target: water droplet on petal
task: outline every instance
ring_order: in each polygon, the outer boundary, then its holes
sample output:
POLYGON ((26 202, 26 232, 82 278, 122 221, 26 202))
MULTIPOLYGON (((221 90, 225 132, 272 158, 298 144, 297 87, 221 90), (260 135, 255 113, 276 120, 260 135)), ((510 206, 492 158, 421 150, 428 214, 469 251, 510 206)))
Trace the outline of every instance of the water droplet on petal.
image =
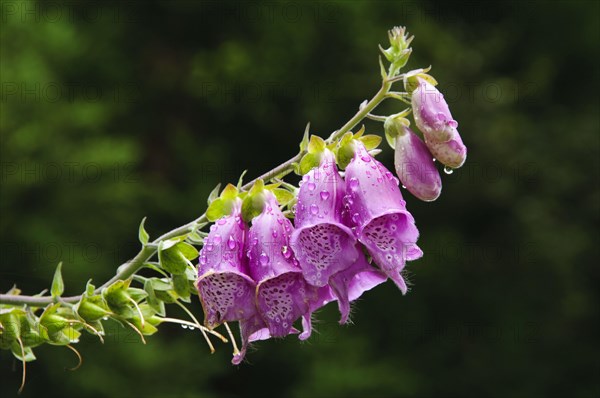
POLYGON ((284 258, 289 259, 291 256, 291 251, 288 246, 283 246, 282 249, 282 253, 284 257, 284 258))
POLYGON ((312 204, 310 207, 310 213, 314 215, 318 214, 319 210, 318 206, 316 204, 312 204))
POLYGON ((212 243, 208 243, 204 246, 208 252, 211 252, 214 248, 214 247, 212 243))
POLYGON ((230 236, 228 240, 228 248, 231 250, 235 249, 237 243, 236 242, 233 236, 230 236))
POLYGON ((358 188, 359 182, 356 178, 351 178, 349 182, 349 186, 352 190, 356 190, 358 188))
POLYGON ((330 197, 330 193, 329 192, 324 190, 320 192, 320 196, 322 200, 326 200, 330 197))
POLYGON ((453 173, 454 170, 451 168, 447 166, 444 167, 444 172, 449 175, 453 173))
POLYGON ((406 186, 404 185, 402 185, 402 188, 406 189, 406 186))
POLYGON ((307 185, 309 191, 314 191, 316 188, 316 184, 312 182, 309 182, 307 185))
POLYGON ((367 155, 365 155, 361 157, 361 161, 362 160, 365 162, 369 162, 371 161, 371 157, 367 155))
POLYGON ((352 221, 357 224, 358 224, 360 215, 358 214, 360 213, 354 213, 352 217, 352 221))
POLYGON ((436 158, 431 159, 433 160, 434 163, 436 160, 436 158))
POLYGON ((259 261, 261 265, 265 266, 269 263, 270 259, 266 253, 262 252, 259 257, 259 261))
POLYGON ((200 258, 200 263, 201 265, 205 265, 207 263, 207 259, 205 255, 201 255, 200 258))
POLYGON ((225 225, 227 222, 228 221, 224 218, 222 218, 218 220, 218 224, 221 225, 225 225))
POLYGON ((272 233, 272 237, 275 239, 277 238, 278 234, 277 230, 273 229, 272 233))
POLYGON ((219 244, 220 244, 222 240, 220 235, 219 234, 215 234, 214 239, 213 237, 213 242, 218 245, 219 244))

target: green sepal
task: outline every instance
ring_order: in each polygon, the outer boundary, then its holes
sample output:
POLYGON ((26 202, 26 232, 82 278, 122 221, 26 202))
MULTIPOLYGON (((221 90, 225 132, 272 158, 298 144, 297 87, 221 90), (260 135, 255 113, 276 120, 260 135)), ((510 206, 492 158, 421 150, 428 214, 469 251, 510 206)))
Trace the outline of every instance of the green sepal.
POLYGON ((52 297, 59 297, 63 294, 64 290, 64 284, 61 271, 62 266, 62 262, 59 262, 55 271, 51 287, 51 293, 52 297))
POLYGON ((198 257, 199 254, 197 249, 193 246, 184 242, 180 242, 173 246, 166 249, 159 243, 159 253, 158 255, 160 264, 163 269, 172 274, 183 274, 188 266, 189 261, 193 260, 198 257))
POLYGON ((431 70, 431 65, 427 68, 423 69, 418 69, 410 71, 406 73, 404 78, 404 82, 405 92, 412 93, 419 85, 418 81, 419 77, 434 86, 438 85, 437 80, 432 76, 427 73, 431 70))
POLYGON ((157 298, 153 285, 152 281, 149 279, 147 279, 144 284, 144 289, 148 295, 146 301, 156 312, 162 316, 165 316, 166 312, 165 307, 163 302, 157 298))
POLYGON ((212 222, 216 221, 224 216, 229 215, 231 212, 235 199, 239 197, 239 191, 237 187, 229 183, 224 189, 220 196, 216 198, 210 202, 206 213, 207 219, 212 222))
POLYGON ((304 175, 309 172, 309 171, 315 167, 318 167, 320 163, 320 158, 317 154, 311 153, 306 153, 302 158, 299 164, 299 173, 300 175, 304 175))
POLYGON ((221 185, 221 183, 218 183, 214 189, 212 190, 207 199, 207 205, 211 206, 210 205, 214 200, 218 198, 221 185))
POLYGON ((77 306, 76 310, 78 315, 87 322, 94 322, 113 314, 107 309, 103 299, 99 296, 94 296, 96 297, 90 298, 84 297, 77 306))
POLYGON ((367 150, 371 150, 377 148, 380 144, 382 140, 381 136, 377 135, 365 135, 359 138, 359 139, 363 144, 367 150))
POLYGON ((2 333, 0 333, 0 345, 4 345, 1 343, 9 343, 16 339, 21 333, 21 325, 20 316, 24 316, 25 312, 23 310, 12 308, 8 311, 4 310, 0 315, 0 325, 2 325, 2 333))
POLYGON ((162 301, 167 304, 171 304, 176 302, 178 300, 178 296, 175 292, 174 290, 163 291, 157 290, 155 293, 158 300, 162 301))
POLYGON ((11 350, 14 357, 18 360, 22 362, 31 362, 35 360, 36 360, 36 358, 31 347, 27 346, 24 346, 23 349, 25 356, 22 355, 23 353, 21 349, 21 346, 16 342, 11 345, 11 350))
POLYGON ((273 188, 275 189, 271 189, 277 200, 280 205, 281 206, 285 206, 295 199, 295 197, 294 193, 282 188, 273 188))
POLYGON ((102 296, 106 301, 110 308, 114 311, 116 311, 122 307, 126 306, 130 303, 129 296, 127 293, 131 280, 118 280, 111 285, 102 290, 102 296))
POLYGON ((92 279, 89 279, 87 283, 86 284, 86 288, 85 295, 89 297, 89 296, 93 296, 95 293, 96 288, 95 287, 92 283, 92 279))
POLYGON ((145 225, 146 217, 144 217, 141 222, 139 226, 138 235, 139 240, 142 245, 146 245, 149 241, 149 235, 147 231, 145 229, 145 225))
POLYGON ((50 339, 49 343, 52 345, 66 345, 78 342, 81 335, 79 331, 72 327, 67 327, 55 333, 49 333, 49 339, 50 339))
POLYGON ((261 178, 254 183, 254 184, 246 196, 243 200, 242 207, 242 216, 245 222, 249 222, 255 217, 261 213, 263 209, 265 200, 263 192, 265 188, 264 182, 261 178))
POLYGON ((158 330, 152 323, 148 322, 144 322, 143 326, 141 320, 139 317, 134 317, 129 320, 143 335, 151 335, 157 332, 158 330))
POLYGON ((308 144, 307 149, 309 153, 317 154, 318 153, 322 152, 326 147, 326 142, 320 137, 315 135, 311 135, 308 144))
POLYGON ((338 165, 341 169, 345 169, 352 159, 354 157, 353 136, 352 132, 347 132, 341 139, 338 144, 336 148, 336 158, 338 165))

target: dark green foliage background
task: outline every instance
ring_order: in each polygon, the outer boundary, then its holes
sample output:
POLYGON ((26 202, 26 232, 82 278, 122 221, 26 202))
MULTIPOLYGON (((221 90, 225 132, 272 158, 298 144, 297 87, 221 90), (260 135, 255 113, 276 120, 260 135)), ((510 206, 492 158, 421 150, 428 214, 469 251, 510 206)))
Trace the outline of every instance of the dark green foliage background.
MULTIPOLYGON (((137 250, 137 225, 145 215, 152 237, 201 215, 208 193, 219 182, 235 181, 246 167, 251 178, 295 154, 306 121, 323 137, 343 124, 378 87, 377 44, 386 42, 386 29, 403 24, 416 36, 409 68, 432 65, 470 151, 466 166, 451 175, 444 175, 444 192, 439 200, 429 205, 405 195, 420 229, 425 258, 409 265, 412 291, 404 298, 390 282, 370 292, 354 307, 353 325, 338 327, 336 309, 331 306, 318 313, 317 334, 306 344, 292 338, 258 343, 242 367, 230 366, 230 346, 220 345, 212 357, 199 334, 166 325, 143 346, 136 336, 112 325, 105 345, 86 335, 78 346, 85 360, 78 372, 67 371, 77 360, 67 349, 47 346, 36 350, 38 360, 30 364, 24 396, 191 397, 275 396, 280 397, 496 397, 599 396, 598 302, 599 128, 598 3, 593 1, 450 3, 387 1, 228 3, 214 1, 26 2, 3 0, 0 30, 1 104, 0 291, 7 291, 14 282, 29 295, 48 287, 60 256, 68 294, 79 294, 90 277, 99 285, 137 250)), ((8 352, 0 352, 1 396, 15 396, 20 380, 20 366, 8 352)), ((379 158, 391 168, 393 152, 386 147, 379 158)), ((400 111, 400 104, 389 102, 378 113, 400 111)), ((370 132, 381 133, 381 125, 369 122, 370 132)))

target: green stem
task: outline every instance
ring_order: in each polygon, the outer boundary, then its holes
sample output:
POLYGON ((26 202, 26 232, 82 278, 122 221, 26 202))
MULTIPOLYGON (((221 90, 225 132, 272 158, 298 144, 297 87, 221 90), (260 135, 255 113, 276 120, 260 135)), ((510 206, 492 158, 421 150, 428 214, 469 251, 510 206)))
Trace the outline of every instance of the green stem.
MULTIPOLYGON (((120 266, 114 276, 100 287, 95 290, 98 293, 118 280, 124 280, 134 275, 156 252, 156 246, 162 241, 191 232, 197 228, 199 224, 207 222, 206 213, 191 222, 166 233, 155 240, 148 245, 144 245, 135 257, 120 266)), ((393 82, 398 80, 398 75, 392 79, 384 80, 380 89, 368 103, 363 107, 346 123, 338 130, 333 132, 326 141, 329 144, 340 138, 347 132, 355 127, 374 109, 387 97, 393 82)), ((82 295, 58 298, 47 296, 40 297, 17 295, 0 294, 0 304, 17 305, 27 305, 35 307, 42 307, 55 302, 75 303, 81 300, 82 295)), ((293 171, 293 164, 299 162, 305 152, 301 152, 292 158, 244 185, 241 190, 249 190, 258 179, 270 181, 276 178, 281 178, 293 171)))

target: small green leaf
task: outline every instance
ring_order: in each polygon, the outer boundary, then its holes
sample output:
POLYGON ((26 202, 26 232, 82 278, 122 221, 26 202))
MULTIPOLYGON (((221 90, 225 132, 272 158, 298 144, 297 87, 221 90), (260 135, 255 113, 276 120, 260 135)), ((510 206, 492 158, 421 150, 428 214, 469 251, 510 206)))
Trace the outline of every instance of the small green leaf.
POLYGON ((138 236, 140 242, 144 245, 148 244, 149 239, 149 235, 145 229, 144 225, 146 220, 146 217, 144 217, 141 222, 139 227, 138 236))
POLYGON ((243 179, 246 174, 248 170, 244 170, 241 174, 238 180, 237 189, 240 190, 243 185, 243 179))
POLYGON ((147 292, 143 289, 135 288, 131 288, 131 287, 127 289, 127 293, 130 297, 132 299, 137 302, 139 302, 142 300, 147 297, 147 292))
POLYGON ((211 192, 208 197, 207 202, 208 206, 209 205, 219 196, 220 186, 221 188, 221 183, 219 183, 211 192))
POLYGON ((173 287, 170 281, 168 280, 156 278, 153 278, 146 280, 149 281, 152 285, 153 290, 157 291, 167 291, 173 289, 173 287))
POLYGON ((177 243, 176 247, 183 255, 186 259, 191 261, 196 259, 199 255, 199 253, 197 249, 193 246, 185 242, 182 242, 178 244, 177 243))
POLYGON ((309 141, 310 121, 309 123, 307 123, 304 133, 303 138, 300 144, 300 149, 302 153, 308 149, 309 141))
POLYGON ((60 262, 56 268, 51 287, 51 293, 52 297, 59 297, 63 294, 64 290, 64 285, 61 272, 62 262, 60 262))
POLYGON ((184 275, 173 275, 172 279, 175 292, 182 300, 186 302, 190 302, 190 296, 191 292, 190 285, 186 276, 184 275))

